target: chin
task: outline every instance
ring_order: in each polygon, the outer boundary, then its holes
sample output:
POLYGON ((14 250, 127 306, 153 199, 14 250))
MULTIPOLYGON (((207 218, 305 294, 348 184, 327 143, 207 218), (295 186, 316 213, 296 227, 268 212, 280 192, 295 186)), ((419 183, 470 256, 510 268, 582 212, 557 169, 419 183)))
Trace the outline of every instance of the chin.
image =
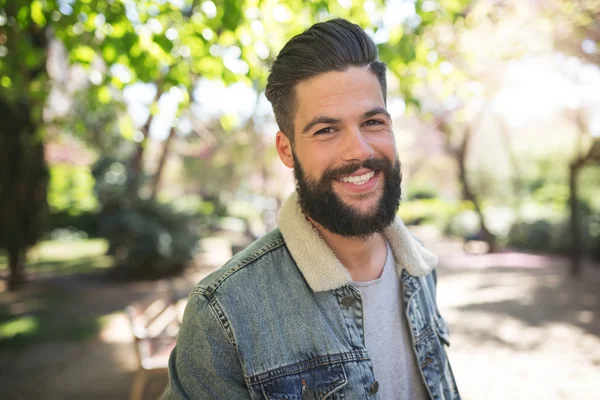
POLYGON ((379 199, 367 202, 361 202, 361 204, 357 204, 354 202, 350 203, 345 201, 346 206, 350 208, 357 214, 363 217, 370 217, 375 215, 379 206, 379 199))
POLYGON ((347 206, 363 214, 375 213, 375 208, 379 207, 383 193, 379 192, 372 192, 369 193, 357 195, 350 199, 350 201, 339 194, 337 194, 339 199, 347 206))

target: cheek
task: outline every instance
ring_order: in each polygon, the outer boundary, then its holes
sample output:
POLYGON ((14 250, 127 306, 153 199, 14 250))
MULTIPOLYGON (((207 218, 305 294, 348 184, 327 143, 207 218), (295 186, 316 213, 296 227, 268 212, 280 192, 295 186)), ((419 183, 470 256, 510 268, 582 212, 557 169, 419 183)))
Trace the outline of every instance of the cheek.
POLYGON ((397 157, 397 151, 396 146, 395 137, 392 132, 388 134, 379 136, 374 144, 374 145, 383 155, 393 159, 397 157))
MULTIPOLYGON (((310 169, 313 175, 317 174, 320 176, 326 170, 337 166, 341 155, 335 150, 340 148, 334 145, 333 141, 330 143, 320 143, 319 145, 311 146, 306 153, 307 164, 310 165, 310 169)), ((306 163, 302 163, 303 167, 306 163)))

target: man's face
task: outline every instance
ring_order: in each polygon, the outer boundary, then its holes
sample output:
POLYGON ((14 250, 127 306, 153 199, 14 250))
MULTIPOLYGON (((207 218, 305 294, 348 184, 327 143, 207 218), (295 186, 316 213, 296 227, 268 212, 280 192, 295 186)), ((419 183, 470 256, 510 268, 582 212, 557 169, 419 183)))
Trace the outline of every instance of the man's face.
POLYGON ((301 206, 308 216, 331 232, 345 236, 365 237, 386 227, 393 221, 400 200, 400 166, 397 158, 394 137, 379 82, 374 74, 366 67, 354 67, 342 72, 329 72, 299 83, 296 88, 295 142, 293 147, 280 131, 277 138, 277 147, 284 164, 294 169, 301 206))

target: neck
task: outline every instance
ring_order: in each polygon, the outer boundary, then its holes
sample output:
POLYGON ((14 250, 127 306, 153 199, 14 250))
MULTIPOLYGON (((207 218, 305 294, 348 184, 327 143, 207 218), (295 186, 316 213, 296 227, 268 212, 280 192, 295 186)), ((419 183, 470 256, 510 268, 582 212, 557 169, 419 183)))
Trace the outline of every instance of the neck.
POLYGON ((353 281, 364 282, 377 279, 381 276, 387 255, 386 238, 380 233, 375 233, 366 238, 350 237, 345 237, 331 232, 310 218, 307 219, 309 220, 335 255, 349 272, 353 281))

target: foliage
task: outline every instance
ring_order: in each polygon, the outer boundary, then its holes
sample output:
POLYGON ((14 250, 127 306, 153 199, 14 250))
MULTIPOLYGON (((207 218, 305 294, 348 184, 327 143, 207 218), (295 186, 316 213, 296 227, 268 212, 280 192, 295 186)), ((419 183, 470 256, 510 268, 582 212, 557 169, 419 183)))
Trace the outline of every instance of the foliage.
MULTIPOLYGON (((388 63, 391 72, 403 80, 401 90, 408 102, 412 102, 411 88, 419 78, 419 69, 428 63, 424 34, 430 26, 458 19, 469 0, 433 2, 414 1, 414 12, 386 27, 383 23, 389 13, 383 0, 370 2, 370 12, 363 2, 221 0, 209 1, 184 0, 176 2, 159 0, 134 1, 70 0, 36 0, 28 1, 0 0, 0 115, 6 126, 0 137, 0 148, 15 156, 22 155, 17 163, 4 156, 0 157, 0 181, 0 213, 9 235, 0 235, 0 247, 8 249, 15 267, 15 282, 22 280, 21 254, 41 237, 46 206, 46 190, 47 174, 44 163, 42 138, 47 126, 43 118, 49 93, 60 86, 68 86, 67 79, 57 79, 63 72, 59 66, 51 73, 47 58, 53 43, 57 42, 65 50, 68 65, 86 68, 92 87, 88 92, 96 97, 96 105, 109 104, 126 86, 139 82, 151 84, 156 88, 156 97, 151 102, 148 126, 157 110, 161 94, 175 87, 180 90, 179 111, 188 107, 191 100, 190 91, 199 77, 221 80, 226 83, 243 82, 254 88, 263 87, 268 73, 267 67, 285 41, 315 22, 338 16, 350 19, 385 38, 379 46, 381 58, 388 63)), ((83 136, 98 141, 97 128, 86 132, 85 125, 75 123, 74 132, 84 130, 83 136)), ((141 164, 144 140, 134 155, 134 166, 141 164)), ((97 114, 100 125, 110 120, 110 112, 97 114)), ((131 184, 137 186, 137 177, 131 184)), ((140 168, 134 167, 135 176, 140 168)))
MULTIPOLYGON (((111 265, 112 259, 105 255, 108 245, 106 241, 102 239, 91 239, 87 240, 81 239, 66 241, 63 237, 51 240, 43 240, 29 250, 27 255, 28 265, 32 273, 39 274, 44 274, 49 273, 60 276, 64 275, 85 274, 93 272, 104 271, 111 265)), ((7 267, 7 258, 0 255, 0 270, 5 270, 7 267)))
MULTIPOLYGON (((570 241, 566 239, 571 235, 568 219, 563 219, 559 220, 540 219, 533 221, 522 221, 514 224, 506 238, 508 246, 525 250, 568 255, 570 248, 570 241)), ((583 214, 580 223, 580 247, 583 253, 588 254, 594 258, 600 260, 598 249, 600 242, 600 214, 583 214)))
POLYGON ((58 164, 50 167, 50 179, 48 193, 48 199, 50 210, 48 225, 48 231, 52 233, 60 229, 65 229, 81 231, 88 237, 99 237, 99 223, 98 202, 94 190, 95 181, 89 166, 78 166, 66 164, 58 164))
POLYGON ((49 221, 48 225, 50 238, 61 236, 61 232, 66 230, 70 232, 69 236, 74 232, 86 238, 96 238, 100 237, 99 224, 100 226, 101 215, 99 211, 87 211, 74 215, 66 211, 60 211, 58 212, 54 212, 49 215, 49 221))
POLYGON ((106 209, 102 217, 102 232, 109 242, 109 254, 115 257, 116 272, 126 278, 156 278, 170 275, 180 272, 193 258, 199 238, 195 233, 190 221, 191 216, 175 212, 167 205, 158 203, 152 200, 137 200, 129 206, 125 207, 116 206, 106 209))
POLYGON ((50 169, 50 179, 48 191, 48 201, 51 213, 66 213, 70 215, 78 215, 84 212, 89 212, 95 210, 98 204, 94 195, 94 179, 88 166, 76 166, 65 164, 53 165, 50 169))
POLYGON ((125 157, 132 153, 135 144, 131 139, 133 128, 126 113, 125 103, 114 95, 109 102, 102 100, 102 87, 92 86, 73 95, 73 106, 70 113, 65 117, 64 128, 88 147, 105 156, 125 157))
POLYGON ((443 200, 438 198, 432 199, 424 199, 402 202, 399 209, 398 214, 407 225, 432 224, 442 228, 446 227, 450 222, 453 216, 461 209, 460 203, 443 200))
POLYGON ((409 201, 414 200, 421 200, 434 199, 438 197, 437 191, 434 187, 421 185, 419 186, 412 185, 408 190, 408 192, 405 199, 409 201))
POLYGON ((125 278, 154 278, 174 274, 182 270, 193 257, 199 239, 192 224, 192 214, 177 211, 169 205, 160 203, 150 199, 131 198, 127 196, 128 170, 124 162, 111 158, 102 158, 93 166, 93 173, 96 179, 96 192, 102 207, 100 232, 109 242, 108 254, 114 256, 116 272, 125 278))

